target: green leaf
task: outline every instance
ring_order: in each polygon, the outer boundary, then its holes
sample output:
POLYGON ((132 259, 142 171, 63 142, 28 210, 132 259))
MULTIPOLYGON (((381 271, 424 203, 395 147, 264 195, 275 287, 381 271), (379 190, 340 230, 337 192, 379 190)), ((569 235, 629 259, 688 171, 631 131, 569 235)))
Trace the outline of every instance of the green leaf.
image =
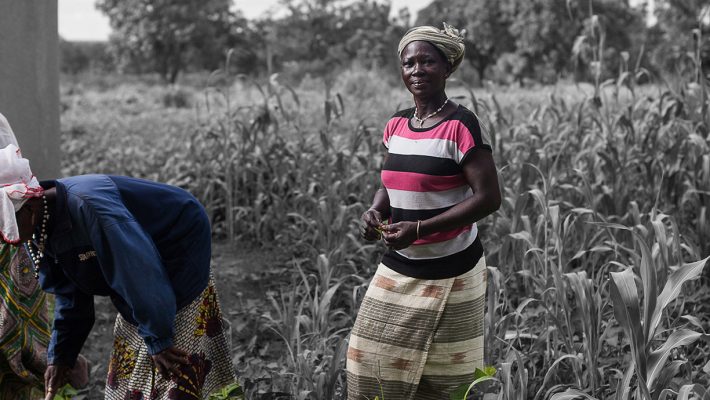
POLYGON ((244 393, 242 387, 236 382, 235 382, 224 387, 217 393, 213 393, 209 396, 208 400, 244 400, 244 393))
MULTIPOLYGON (((494 376, 484 375, 474 380, 471 384, 459 386, 454 392, 450 394, 450 400, 466 400, 474 386, 487 381, 491 381, 500 382, 494 376)), ((477 372, 479 371, 484 372, 477 368, 477 372)))
POLYGON ((496 367, 491 366, 487 366, 483 368, 483 370, 477 368, 474 374, 475 375, 477 375, 480 371, 480 373, 484 374, 480 376, 476 376, 476 378, 481 378, 479 377, 486 376, 493 377, 496 375, 497 371, 496 367))
POLYGON ((54 396, 54 400, 70 400, 79 393, 78 390, 74 389, 71 385, 67 384, 61 388, 60 389, 54 396))
POLYGON ((454 391, 449 394, 449 399, 452 400, 464 400, 466 399, 469 387, 469 384, 463 384, 459 386, 454 390, 454 391))

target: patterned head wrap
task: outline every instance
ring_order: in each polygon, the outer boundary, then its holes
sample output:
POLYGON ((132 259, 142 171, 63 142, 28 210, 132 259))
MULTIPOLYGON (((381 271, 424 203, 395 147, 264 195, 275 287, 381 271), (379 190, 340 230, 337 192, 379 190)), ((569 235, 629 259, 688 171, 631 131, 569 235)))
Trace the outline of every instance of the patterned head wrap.
POLYGON ((17 141, 6 118, 0 113, 0 159, 0 233, 4 242, 14 244, 19 243, 20 237, 15 214, 29 198, 42 196, 43 191, 36 178, 31 172, 28 160, 22 157, 20 150, 17 146, 17 141))
POLYGON ((398 54, 401 55, 405 47, 410 43, 414 41, 426 41, 433 45, 443 53, 452 67, 452 72, 456 70, 463 59, 465 51, 464 40, 463 35, 466 31, 460 31, 445 22, 443 31, 433 26, 421 26, 412 28, 401 38, 398 48, 398 54))

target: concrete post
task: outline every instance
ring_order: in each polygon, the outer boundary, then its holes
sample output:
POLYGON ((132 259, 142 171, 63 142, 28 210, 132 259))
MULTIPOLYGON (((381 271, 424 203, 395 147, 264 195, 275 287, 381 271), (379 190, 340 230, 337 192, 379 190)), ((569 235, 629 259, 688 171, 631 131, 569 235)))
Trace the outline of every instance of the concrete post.
POLYGON ((60 132, 59 107, 59 61, 57 0, 0 0, 0 112, 6 116, 16 135, 24 156, 29 159, 34 174, 40 179, 51 179, 60 176, 60 159, 59 136, 60 132))

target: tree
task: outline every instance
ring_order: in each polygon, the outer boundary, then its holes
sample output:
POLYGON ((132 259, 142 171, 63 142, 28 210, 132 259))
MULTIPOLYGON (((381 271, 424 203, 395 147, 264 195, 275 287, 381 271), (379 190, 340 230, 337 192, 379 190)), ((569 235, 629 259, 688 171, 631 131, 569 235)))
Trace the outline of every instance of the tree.
POLYGON ((108 16, 113 31, 110 40, 113 48, 122 65, 144 73, 148 70, 158 72, 165 81, 174 83, 179 73, 184 70, 189 63, 201 57, 212 57, 215 51, 220 52, 228 35, 233 16, 229 9, 231 0, 97 0, 96 7, 108 16))
POLYGON ((68 74, 76 74, 88 71, 99 72, 115 72, 114 67, 115 63, 108 50, 108 46, 106 42, 98 41, 68 41, 60 38, 59 42, 60 62, 60 72, 68 74))
POLYGON ((570 71, 572 50, 577 36, 584 33, 588 34, 592 13, 597 15, 597 19, 607 31, 605 46, 610 57, 630 47, 630 32, 642 25, 641 14, 629 7, 628 2, 616 0, 501 0, 492 2, 484 0, 435 0, 418 13, 417 23, 438 26, 444 21, 467 30, 465 41, 467 54, 466 58, 474 67, 482 80, 490 66, 496 66, 497 71, 522 83, 525 77, 547 82, 554 81, 560 74, 570 71))
POLYGON ((308 74, 324 78, 327 93, 337 74, 345 68, 358 63, 367 68, 379 68, 397 62, 396 53, 397 41, 403 32, 403 28, 389 23, 390 4, 365 0, 283 0, 282 4, 288 8, 289 12, 285 17, 270 21, 266 29, 265 36, 269 38, 268 45, 273 58, 273 69, 288 69, 287 73, 298 79, 308 74))
POLYGON ((628 68, 639 63, 638 57, 643 57, 641 52, 645 45, 648 30, 645 25, 643 8, 632 8, 627 2, 612 0, 594 0, 570 10, 575 20, 582 21, 582 27, 576 38, 572 51, 572 55, 577 79, 590 79, 592 75, 590 66, 593 61, 599 61, 599 77, 605 79, 616 76, 625 63, 628 68))
POLYGON ((705 68, 710 67, 710 42, 706 39, 710 33, 710 0, 656 0, 655 12, 657 19, 658 42, 655 47, 653 53, 654 63, 663 71, 675 74, 700 73, 695 62, 694 58, 699 58, 705 68))
POLYGON ((419 11, 417 18, 417 25, 430 25, 441 28, 443 22, 449 23, 459 29, 465 29, 466 60, 477 70, 479 80, 483 81, 487 69, 495 64, 500 55, 513 50, 514 46, 514 39, 509 31, 510 21, 501 8, 501 2, 497 1, 475 0, 434 0, 431 4, 419 11))

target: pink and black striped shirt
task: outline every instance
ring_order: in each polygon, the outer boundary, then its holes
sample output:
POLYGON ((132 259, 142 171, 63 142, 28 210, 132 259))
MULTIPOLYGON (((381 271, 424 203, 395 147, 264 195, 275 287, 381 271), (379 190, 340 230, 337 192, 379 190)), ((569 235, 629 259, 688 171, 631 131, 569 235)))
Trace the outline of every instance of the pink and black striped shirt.
MULTIPOLYGON (((460 104, 455 112, 430 128, 416 128, 410 123, 415 108, 398 111, 388 122, 385 128, 383 142, 389 154, 381 173, 381 180, 388 193, 391 209, 390 222, 424 220, 440 214, 471 196, 472 192, 462 173, 462 163, 471 153, 479 149, 491 151, 491 147, 475 114, 460 104)), ((391 250, 386 253, 382 261, 388 267, 407 276, 424 279, 443 279, 460 275, 473 268, 483 253, 476 224, 475 223, 451 231, 439 232, 422 237, 407 248, 397 251, 391 250)))

